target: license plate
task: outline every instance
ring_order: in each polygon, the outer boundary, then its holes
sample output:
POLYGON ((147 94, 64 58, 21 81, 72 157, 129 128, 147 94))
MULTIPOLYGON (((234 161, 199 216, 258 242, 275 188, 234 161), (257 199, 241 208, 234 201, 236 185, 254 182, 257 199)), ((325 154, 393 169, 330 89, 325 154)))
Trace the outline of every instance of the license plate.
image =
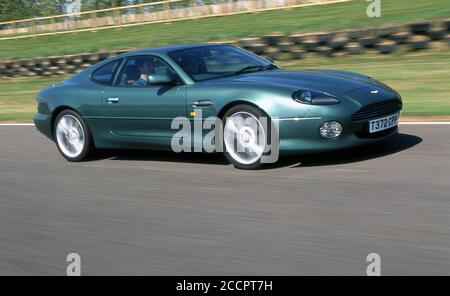
POLYGON ((380 118, 369 121, 369 133, 373 133, 388 129, 390 128, 398 125, 398 123, 399 113, 380 118))

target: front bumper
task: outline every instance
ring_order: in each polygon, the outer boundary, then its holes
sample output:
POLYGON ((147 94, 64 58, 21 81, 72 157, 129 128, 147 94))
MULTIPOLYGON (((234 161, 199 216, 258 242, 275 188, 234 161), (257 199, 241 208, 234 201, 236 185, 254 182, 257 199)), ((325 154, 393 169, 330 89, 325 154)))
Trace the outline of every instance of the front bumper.
POLYGON ((368 134, 367 129, 367 121, 359 122, 353 122, 349 119, 339 118, 332 118, 313 117, 309 118, 290 118, 278 119, 279 130, 280 150, 281 154, 309 153, 324 152, 342 149, 364 145, 377 142, 385 139, 397 133, 399 127, 395 127, 376 133, 368 134), (337 139, 326 139, 319 135, 319 129, 325 121, 337 120, 343 125, 343 132, 337 139))

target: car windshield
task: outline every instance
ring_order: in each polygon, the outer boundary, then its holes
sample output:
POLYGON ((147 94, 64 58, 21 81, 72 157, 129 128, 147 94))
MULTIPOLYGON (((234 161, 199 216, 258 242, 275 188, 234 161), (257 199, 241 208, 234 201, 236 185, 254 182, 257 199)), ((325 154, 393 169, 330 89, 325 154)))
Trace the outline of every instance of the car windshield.
POLYGON ((232 46, 222 45, 207 46, 192 48, 174 51, 169 54, 170 58, 176 62, 194 81, 200 81, 227 76, 236 75, 249 72, 277 69, 279 68, 266 60, 245 51, 232 46))

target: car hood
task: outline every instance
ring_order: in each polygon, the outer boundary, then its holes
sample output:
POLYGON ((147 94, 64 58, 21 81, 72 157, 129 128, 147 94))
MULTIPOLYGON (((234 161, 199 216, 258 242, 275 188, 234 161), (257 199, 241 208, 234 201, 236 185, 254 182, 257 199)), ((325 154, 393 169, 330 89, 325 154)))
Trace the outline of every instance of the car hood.
POLYGON ((248 73, 219 79, 211 80, 214 83, 235 82, 288 87, 294 89, 303 89, 320 91, 337 96, 359 89, 374 86, 381 88, 387 91, 393 91, 389 87, 367 76, 351 72, 330 70, 308 70, 296 72, 282 71, 271 71, 248 73))

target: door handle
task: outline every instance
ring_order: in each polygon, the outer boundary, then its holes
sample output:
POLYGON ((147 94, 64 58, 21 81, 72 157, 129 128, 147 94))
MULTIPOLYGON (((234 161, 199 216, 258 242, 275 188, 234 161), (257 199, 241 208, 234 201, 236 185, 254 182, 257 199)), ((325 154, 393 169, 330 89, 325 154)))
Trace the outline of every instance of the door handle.
POLYGON ((107 103, 109 104, 118 103, 119 101, 119 97, 111 97, 107 99, 107 103))
POLYGON ((197 107, 206 107, 210 106, 214 104, 212 100, 197 100, 193 102, 192 106, 197 107))

